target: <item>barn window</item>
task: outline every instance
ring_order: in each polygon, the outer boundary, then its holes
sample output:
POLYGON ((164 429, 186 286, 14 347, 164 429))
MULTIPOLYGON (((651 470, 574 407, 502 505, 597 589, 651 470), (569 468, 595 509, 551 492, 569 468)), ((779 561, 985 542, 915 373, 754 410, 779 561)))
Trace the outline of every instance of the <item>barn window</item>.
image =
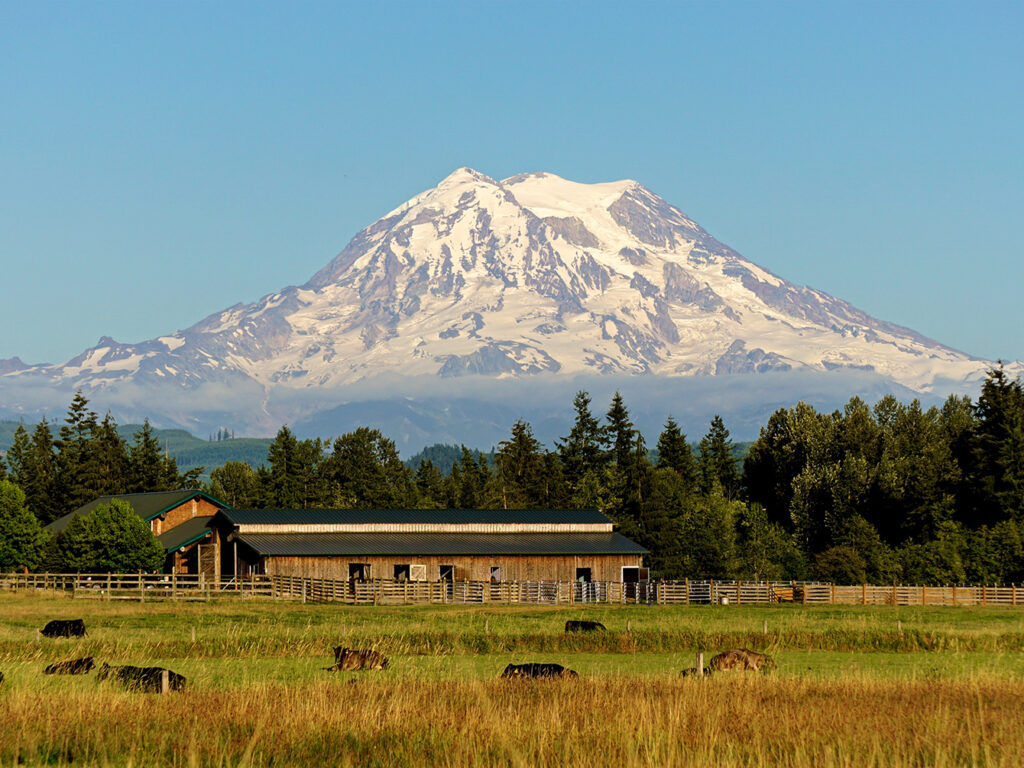
POLYGON ((576 582, 590 582, 592 579, 592 575, 591 568, 587 567, 588 568, 576 568, 576 582))
POLYGON ((491 583, 497 583, 501 582, 501 568, 498 566, 492 566, 490 569, 490 579, 491 583))
POLYGON ((363 563, 349 563, 349 580, 368 580, 370 577, 370 565, 363 563))
POLYGON ((406 581, 410 579, 410 564, 395 564, 393 568, 393 578, 397 581, 406 581))
POLYGON ((439 571, 439 577, 440 581, 454 582, 455 578, 455 565, 441 565, 439 571))
POLYGON ((427 567, 423 564, 412 564, 410 567, 410 580, 415 581, 427 581, 427 567))

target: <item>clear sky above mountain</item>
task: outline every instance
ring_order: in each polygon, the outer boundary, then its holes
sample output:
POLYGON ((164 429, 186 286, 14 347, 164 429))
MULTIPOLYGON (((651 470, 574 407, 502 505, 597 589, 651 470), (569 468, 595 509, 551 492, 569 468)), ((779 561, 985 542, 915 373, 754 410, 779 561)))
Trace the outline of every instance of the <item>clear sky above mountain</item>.
POLYGON ((464 165, 496 178, 543 169, 584 183, 636 178, 748 258, 797 283, 814 286, 963 351, 992 358, 1023 358, 1024 205, 1024 9, 1014 3, 517 3, 265 4, 259 3, 0 3, 0 275, 0 356, 61 362, 106 336, 134 342, 186 327, 215 311, 306 280, 340 251, 356 231, 464 165))

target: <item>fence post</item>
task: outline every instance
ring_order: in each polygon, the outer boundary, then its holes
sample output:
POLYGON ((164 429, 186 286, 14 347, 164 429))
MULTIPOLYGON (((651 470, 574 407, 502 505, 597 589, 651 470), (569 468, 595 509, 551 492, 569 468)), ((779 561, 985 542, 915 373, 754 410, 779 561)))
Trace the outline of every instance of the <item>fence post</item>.
POLYGON ((165 669, 161 673, 161 694, 167 694, 169 690, 169 671, 165 669))
POLYGON ((702 678, 704 675, 704 656, 703 652, 697 653, 697 675, 702 678))
POLYGON ((687 576, 684 580, 686 594, 686 598, 685 602, 688 606, 690 602, 690 589, 689 580, 687 576))
POLYGON ((836 599, 836 585, 831 583, 830 596, 830 603, 835 605, 836 599))
POLYGON ((738 580, 736 583, 736 604, 739 605, 741 604, 741 597, 742 581, 738 580))
POLYGON ((894 582, 892 589, 892 605, 897 605, 897 587, 894 582))
POLYGON ((987 599, 986 586, 983 584, 981 588, 981 605, 987 605, 987 599))

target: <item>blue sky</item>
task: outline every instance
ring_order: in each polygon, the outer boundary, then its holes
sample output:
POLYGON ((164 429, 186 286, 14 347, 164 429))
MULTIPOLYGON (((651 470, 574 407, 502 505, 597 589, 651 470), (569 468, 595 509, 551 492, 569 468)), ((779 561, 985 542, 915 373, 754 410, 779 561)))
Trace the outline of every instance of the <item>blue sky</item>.
POLYGON ((787 279, 828 291, 871 313, 985 358, 1024 359, 1024 214, 1024 12, 1020 3, 531 3, 55 3, 0 0, 0 356, 61 363, 106 335, 134 342, 188 326, 215 311, 306 280, 343 248, 356 231, 464 164, 497 178, 542 169, 585 183, 634 177, 687 213, 720 240, 787 279))

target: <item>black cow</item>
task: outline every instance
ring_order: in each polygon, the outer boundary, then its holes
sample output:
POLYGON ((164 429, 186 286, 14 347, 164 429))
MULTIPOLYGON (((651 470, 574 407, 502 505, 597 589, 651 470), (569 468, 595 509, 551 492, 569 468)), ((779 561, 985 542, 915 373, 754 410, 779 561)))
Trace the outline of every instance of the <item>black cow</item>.
POLYGON ((79 637, 87 635, 83 619, 76 619, 74 620, 53 620, 47 623, 45 627, 41 630, 41 634, 46 637, 52 638, 69 637, 79 637))
POLYGON ((565 668, 561 665, 552 663, 529 663, 519 665, 509 664, 499 677, 508 679, 517 678, 569 678, 574 679, 579 676, 575 671, 565 668))
POLYGON ((585 620, 570 620, 565 623, 565 633, 580 632, 606 631, 606 627, 600 622, 585 620))
POLYGON ((44 673, 48 675, 59 674, 69 674, 73 675, 82 674, 86 674, 92 670, 95 666, 92 656, 77 659, 55 663, 50 665, 45 668, 44 673))
POLYGON ((128 689, 146 692, 162 692, 162 672, 168 672, 170 690, 181 691, 185 689, 186 680, 184 676, 159 667, 111 666, 104 663, 100 668, 97 675, 98 679, 103 680, 113 677, 119 681, 128 689))
POLYGON ((2 672, 0 672, 0 685, 3 685, 4 681, 4 676, 2 672))

